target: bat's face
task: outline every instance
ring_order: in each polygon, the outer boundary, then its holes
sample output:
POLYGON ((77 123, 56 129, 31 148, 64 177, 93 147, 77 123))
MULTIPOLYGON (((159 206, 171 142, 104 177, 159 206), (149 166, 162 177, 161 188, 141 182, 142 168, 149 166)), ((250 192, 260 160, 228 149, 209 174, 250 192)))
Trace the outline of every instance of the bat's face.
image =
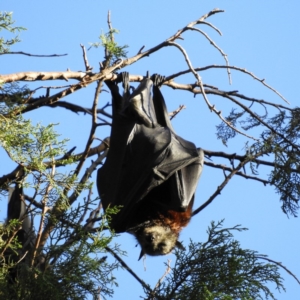
POLYGON ((133 233, 136 237, 142 249, 142 254, 146 254, 154 256, 159 255, 164 255, 170 253, 174 248, 177 244, 178 234, 174 232, 168 227, 160 225, 153 225, 155 226, 146 227, 141 229, 137 232, 133 233))

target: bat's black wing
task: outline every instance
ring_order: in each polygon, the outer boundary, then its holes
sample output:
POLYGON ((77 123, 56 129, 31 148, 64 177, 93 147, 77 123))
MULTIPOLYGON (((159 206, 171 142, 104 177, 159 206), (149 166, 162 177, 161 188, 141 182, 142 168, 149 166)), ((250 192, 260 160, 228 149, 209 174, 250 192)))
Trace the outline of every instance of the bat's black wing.
POLYGON ((196 148, 194 144, 183 139, 175 134, 170 122, 164 99, 159 89, 159 77, 155 76, 153 80, 145 78, 131 96, 127 87, 122 98, 115 83, 106 83, 112 92, 113 102, 113 118, 109 152, 103 167, 98 170, 97 183, 99 193, 104 207, 119 205, 122 207, 119 213, 113 216, 111 226, 117 232, 126 232, 132 225, 132 219, 138 211, 138 207, 145 201, 154 201, 160 205, 175 211, 185 211, 193 199, 195 191, 203 166, 203 151, 196 148), (153 100, 150 94, 153 87, 153 100))

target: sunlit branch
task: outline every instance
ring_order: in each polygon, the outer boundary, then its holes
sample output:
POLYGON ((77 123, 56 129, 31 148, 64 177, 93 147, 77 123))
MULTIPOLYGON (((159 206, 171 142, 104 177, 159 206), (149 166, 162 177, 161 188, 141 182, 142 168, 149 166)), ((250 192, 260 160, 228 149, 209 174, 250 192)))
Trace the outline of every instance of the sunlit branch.
MULTIPOLYGON (((220 68, 237 70, 250 76, 261 83, 276 94, 287 103, 289 104, 289 102, 275 89, 269 85, 265 82, 265 79, 261 79, 257 77, 254 73, 248 71, 244 68, 236 67, 237 66, 224 65, 226 66, 220 65, 207 65, 209 66, 194 68, 194 70, 199 72, 204 71, 210 69, 216 69, 220 68)), ((186 70, 176 73, 171 75, 167 77, 166 76, 166 81, 169 81, 175 78, 180 76, 191 72, 190 68, 186 70)))
POLYGON ((246 134, 245 132, 241 132, 240 130, 233 126, 222 116, 221 111, 218 111, 215 107, 215 105, 212 105, 206 95, 205 90, 203 86, 202 80, 199 75, 194 69, 184 48, 182 47, 178 44, 173 42, 169 42, 169 44, 174 46, 178 48, 184 56, 187 63, 191 71, 194 75, 196 79, 202 93, 201 93, 209 109, 215 113, 225 124, 238 133, 239 133, 249 138, 257 141, 258 139, 255 138, 246 134))

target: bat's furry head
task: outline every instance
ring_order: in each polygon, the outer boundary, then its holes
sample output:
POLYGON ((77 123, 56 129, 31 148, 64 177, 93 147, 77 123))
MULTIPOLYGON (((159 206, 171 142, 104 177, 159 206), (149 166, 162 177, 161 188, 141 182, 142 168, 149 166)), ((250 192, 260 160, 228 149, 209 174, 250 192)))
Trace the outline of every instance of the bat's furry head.
MULTIPOLYGON (((128 232, 134 235, 141 247, 140 259, 143 255, 147 254, 152 256, 165 255, 171 252, 176 247, 180 249, 185 249, 178 240, 179 234, 183 227, 185 227, 189 222, 191 217, 192 201, 186 212, 176 212, 171 210, 167 211, 156 205, 150 206, 143 210, 144 213, 147 212, 147 216, 143 216, 148 220, 145 222, 141 222, 136 226, 128 230, 128 232), (160 208, 161 209, 159 213, 156 211, 160 208)), ((141 211, 140 216, 143 215, 141 211)))
POLYGON ((139 259, 146 254, 153 256, 160 255, 165 255, 169 253, 176 247, 183 248, 182 244, 178 240, 179 234, 171 230, 171 228, 167 226, 159 225, 155 225, 151 226, 142 228, 137 231, 133 233, 141 246, 141 253, 139 259))

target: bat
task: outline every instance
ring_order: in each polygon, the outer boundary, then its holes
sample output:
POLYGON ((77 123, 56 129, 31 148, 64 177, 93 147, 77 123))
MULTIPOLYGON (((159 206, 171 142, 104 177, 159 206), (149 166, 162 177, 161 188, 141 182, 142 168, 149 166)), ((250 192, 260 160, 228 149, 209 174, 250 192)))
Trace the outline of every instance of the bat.
MULTIPOLYGON (((28 262, 29 259, 27 253, 31 253, 33 249, 35 243, 36 237, 33 228, 31 214, 28 212, 23 192, 23 188, 20 184, 16 183, 14 188, 9 186, 9 193, 7 211, 7 216, 6 223, 8 224, 11 220, 16 219, 20 221, 22 225, 16 234, 17 239, 21 246, 17 251, 15 250, 7 249, 5 252, 5 256, 7 261, 14 262, 20 261, 29 263, 28 262)), ((9 278, 8 276, 9 283, 14 283, 18 275, 20 269, 17 265, 9 269, 9 278)), ((10 236, 4 236, 4 240, 10 239, 10 236)))
POLYGON ((9 223, 9 221, 13 219, 17 219, 22 222, 22 227, 18 230, 17 235, 19 241, 23 247, 27 246, 32 243, 32 239, 34 239, 33 234, 31 215, 27 212, 27 208, 25 202, 23 191, 23 187, 16 183, 14 188, 9 187, 9 194, 7 212, 7 218, 6 222, 9 223))
POLYGON ((107 81, 106 83, 112 94, 112 125, 110 141, 110 146, 106 160, 97 173, 97 187, 104 209, 115 206, 121 206, 119 213, 112 216, 110 226, 117 233, 127 232, 134 235, 141 247, 141 257, 146 254, 151 255, 164 255, 170 253, 175 247, 183 248, 178 240, 180 231, 189 223, 191 217, 195 191, 203 168, 204 154, 202 149, 198 148, 192 143, 183 139, 176 134, 171 124, 163 96, 160 90, 164 77, 157 75, 146 77, 134 91, 130 93, 128 73, 121 73, 124 90, 123 96, 120 95, 117 82, 107 81))

